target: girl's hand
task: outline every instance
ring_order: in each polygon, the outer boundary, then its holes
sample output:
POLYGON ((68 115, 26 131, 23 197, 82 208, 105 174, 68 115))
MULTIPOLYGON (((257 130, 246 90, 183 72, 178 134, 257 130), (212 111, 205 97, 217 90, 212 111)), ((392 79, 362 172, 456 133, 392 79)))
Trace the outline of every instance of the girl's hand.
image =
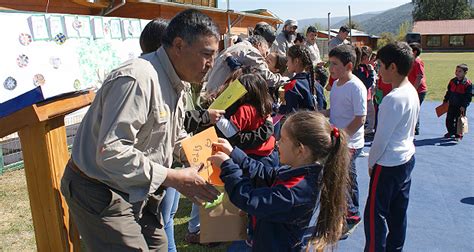
POLYGON ((233 150, 233 148, 229 142, 228 141, 228 140, 222 138, 218 138, 218 142, 216 143, 215 141, 213 144, 213 151, 216 152, 222 152, 227 155, 231 155, 230 154, 233 150))
POLYGON ((220 151, 216 153, 215 154, 208 158, 208 161, 212 163, 214 166, 221 167, 222 163, 227 160, 231 158, 226 154, 220 151))
POLYGON ((210 118, 210 123, 212 124, 216 124, 217 121, 225 114, 225 110, 222 110, 208 109, 208 111, 210 118))

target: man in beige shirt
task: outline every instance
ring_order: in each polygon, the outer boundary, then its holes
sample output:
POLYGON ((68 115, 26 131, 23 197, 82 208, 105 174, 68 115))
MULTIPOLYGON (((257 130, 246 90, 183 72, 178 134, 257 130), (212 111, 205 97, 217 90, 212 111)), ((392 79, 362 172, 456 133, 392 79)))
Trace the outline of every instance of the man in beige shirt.
POLYGON ((207 95, 215 93, 225 82, 229 78, 233 71, 227 62, 227 57, 232 57, 244 67, 254 67, 261 72, 262 76, 270 87, 278 86, 289 80, 287 77, 284 77, 279 74, 272 73, 269 69, 265 59, 269 50, 269 46, 265 38, 259 35, 254 35, 247 40, 233 45, 220 53, 215 62, 214 66, 210 71, 208 75, 207 81, 203 87, 203 90, 207 95))
POLYGON ((147 202, 148 196, 152 194, 161 195, 165 187, 174 187, 181 193, 195 202, 210 201, 217 197, 218 191, 202 179, 198 174, 198 168, 194 167, 178 170, 170 169, 173 159, 173 152, 178 141, 186 135, 183 129, 184 113, 184 90, 190 82, 200 82, 211 67, 218 48, 219 29, 209 17, 195 10, 185 10, 172 19, 163 38, 163 46, 156 51, 125 63, 110 73, 78 129, 72 152, 72 157, 67 166, 61 182, 61 190, 69 206, 72 217, 76 223, 83 242, 88 250, 93 251, 107 250, 119 251, 140 250, 167 251, 167 243, 162 224, 157 217, 159 202, 147 202))

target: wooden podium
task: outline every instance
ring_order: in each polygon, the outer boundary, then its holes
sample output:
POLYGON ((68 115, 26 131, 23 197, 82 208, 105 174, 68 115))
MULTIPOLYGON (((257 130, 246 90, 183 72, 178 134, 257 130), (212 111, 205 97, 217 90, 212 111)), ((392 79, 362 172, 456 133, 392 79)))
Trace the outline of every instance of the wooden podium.
POLYGON ((80 251, 79 236, 75 227, 69 219, 68 207, 60 192, 60 182, 64 169, 69 157, 64 119, 65 115, 91 104, 95 96, 95 92, 90 91, 63 96, 40 103, 32 105, 0 119, 0 138, 18 131, 22 148, 28 191, 37 246, 37 251, 80 251))

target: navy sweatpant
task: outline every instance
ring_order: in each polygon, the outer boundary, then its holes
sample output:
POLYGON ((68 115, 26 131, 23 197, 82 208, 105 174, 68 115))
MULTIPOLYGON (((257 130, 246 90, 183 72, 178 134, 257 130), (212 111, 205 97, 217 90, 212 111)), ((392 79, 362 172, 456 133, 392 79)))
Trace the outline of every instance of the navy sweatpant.
POLYGON ((409 199, 409 194, 411 182, 411 173, 415 164, 415 157, 413 156, 407 163, 393 167, 383 167, 379 165, 375 165, 371 175, 370 182, 369 192, 364 214, 364 225, 366 241, 365 246, 365 251, 373 252, 388 251, 402 251, 405 239, 407 223, 407 215, 406 215, 409 199))

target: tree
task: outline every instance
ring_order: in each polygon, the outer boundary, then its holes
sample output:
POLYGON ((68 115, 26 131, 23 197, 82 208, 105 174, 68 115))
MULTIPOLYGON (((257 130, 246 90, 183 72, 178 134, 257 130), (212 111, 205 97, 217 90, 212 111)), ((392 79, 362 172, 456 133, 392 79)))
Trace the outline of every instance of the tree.
POLYGON ((381 48, 386 45, 390 43, 396 42, 395 41, 395 35, 393 33, 389 32, 384 32, 380 34, 380 37, 377 42, 377 48, 381 48))
POLYGON ((351 23, 347 22, 345 25, 351 29, 360 30, 358 31, 362 30, 363 30, 363 29, 360 23, 356 22, 352 20, 351 19, 351 23))
POLYGON ((410 21, 406 21, 401 24, 400 25, 398 29, 398 33, 396 39, 396 40, 400 41, 404 41, 407 33, 411 31, 412 27, 412 23, 410 21))
POLYGON ((425 20, 442 20, 465 19, 469 19, 471 16, 471 11, 470 0, 412 0, 414 5, 413 16, 414 21, 425 20))

